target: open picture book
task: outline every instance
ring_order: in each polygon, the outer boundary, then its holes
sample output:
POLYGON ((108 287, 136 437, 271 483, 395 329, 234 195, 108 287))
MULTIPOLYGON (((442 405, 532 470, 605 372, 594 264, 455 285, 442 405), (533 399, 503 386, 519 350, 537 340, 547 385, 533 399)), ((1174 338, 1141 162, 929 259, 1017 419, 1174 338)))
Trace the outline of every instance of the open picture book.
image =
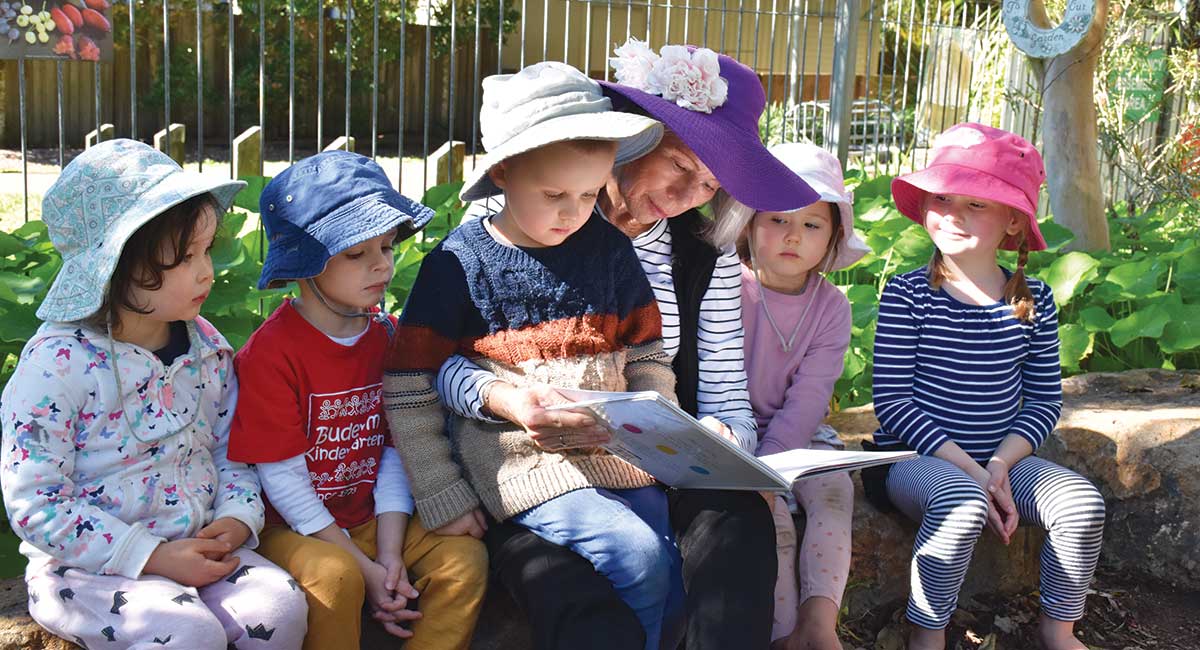
POLYGON ((557 389, 570 403, 555 406, 550 409, 575 409, 590 412, 612 432, 612 439, 603 448, 650 474, 663 483, 672 487, 769 491, 787 491, 795 480, 827 473, 846 471, 915 458, 916 452, 874 452, 795 449, 758 458, 739 447, 736 443, 713 431, 656 392, 610 392, 557 389))

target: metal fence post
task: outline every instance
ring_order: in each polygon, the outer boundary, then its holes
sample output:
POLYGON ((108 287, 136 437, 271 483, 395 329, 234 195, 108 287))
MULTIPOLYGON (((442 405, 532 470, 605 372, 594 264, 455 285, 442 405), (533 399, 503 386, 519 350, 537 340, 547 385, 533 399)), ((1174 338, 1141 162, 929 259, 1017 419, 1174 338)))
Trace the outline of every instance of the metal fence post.
POLYGON ((826 141, 845 169, 847 161, 851 136, 851 110, 856 88, 856 72, 855 68, 859 19, 861 12, 861 0, 841 0, 837 5, 835 21, 835 44, 831 88, 830 117, 826 129, 826 141))

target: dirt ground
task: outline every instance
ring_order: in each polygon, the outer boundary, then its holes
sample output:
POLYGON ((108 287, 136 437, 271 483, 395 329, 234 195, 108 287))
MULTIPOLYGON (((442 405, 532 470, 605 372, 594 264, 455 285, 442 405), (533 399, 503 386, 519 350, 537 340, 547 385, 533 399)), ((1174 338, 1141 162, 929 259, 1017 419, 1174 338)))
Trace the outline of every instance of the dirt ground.
MULTIPOLYGON (((1093 650, 1200 650, 1200 593, 1181 591, 1116 574, 1101 572, 1089 597, 1085 618, 1075 627, 1080 637, 1093 650)), ((1038 609, 1036 592, 1010 597, 977 597, 960 603, 948 633, 947 650, 1034 650, 1039 647, 1035 637, 1038 609)), ((902 621, 903 607, 893 611, 868 611, 857 617, 842 622, 841 636, 847 649, 882 650, 903 650, 908 631, 902 621)))

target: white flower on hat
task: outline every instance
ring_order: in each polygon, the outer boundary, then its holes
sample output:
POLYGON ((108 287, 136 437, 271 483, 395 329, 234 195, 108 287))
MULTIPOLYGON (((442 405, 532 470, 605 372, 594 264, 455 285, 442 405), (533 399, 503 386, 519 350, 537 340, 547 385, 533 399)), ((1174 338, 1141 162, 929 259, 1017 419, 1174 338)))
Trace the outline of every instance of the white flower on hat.
POLYGON ((690 52, 686 46, 670 45, 662 47, 657 55, 644 43, 632 37, 613 52, 617 55, 608 61, 615 67, 617 82, 650 94, 659 95, 683 108, 699 112, 710 113, 725 102, 728 92, 728 83, 721 75, 717 53, 707 48, 699 48, 690 52))
POLYGON ((985 134, 978 130, 967 126, 961 126, 947 131, 935 138, 933 145, 936 148, 955 146, 967 149, 984 143, 987 140, 985 134))
POLYGON ((643 90, 651 94, 661 94, 662 89, 652 85, 651 74, 655 64, 661 58, 651 50, 646 43, 631 36, 624 45, 617 47, 614 51, 615 56, 608 59, 615 71, 615 76, 618 83, 643 90))

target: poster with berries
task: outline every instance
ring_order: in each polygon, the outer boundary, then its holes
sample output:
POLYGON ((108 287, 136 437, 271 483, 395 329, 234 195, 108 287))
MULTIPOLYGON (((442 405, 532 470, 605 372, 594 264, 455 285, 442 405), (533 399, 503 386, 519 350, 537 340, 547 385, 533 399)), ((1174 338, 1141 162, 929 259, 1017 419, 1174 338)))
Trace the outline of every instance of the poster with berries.
POLYGON ((109 0, 0 0, 0 59, 17 59, 26 58, 92 61, 111 61, 113 48, 113 27, 109 0))

